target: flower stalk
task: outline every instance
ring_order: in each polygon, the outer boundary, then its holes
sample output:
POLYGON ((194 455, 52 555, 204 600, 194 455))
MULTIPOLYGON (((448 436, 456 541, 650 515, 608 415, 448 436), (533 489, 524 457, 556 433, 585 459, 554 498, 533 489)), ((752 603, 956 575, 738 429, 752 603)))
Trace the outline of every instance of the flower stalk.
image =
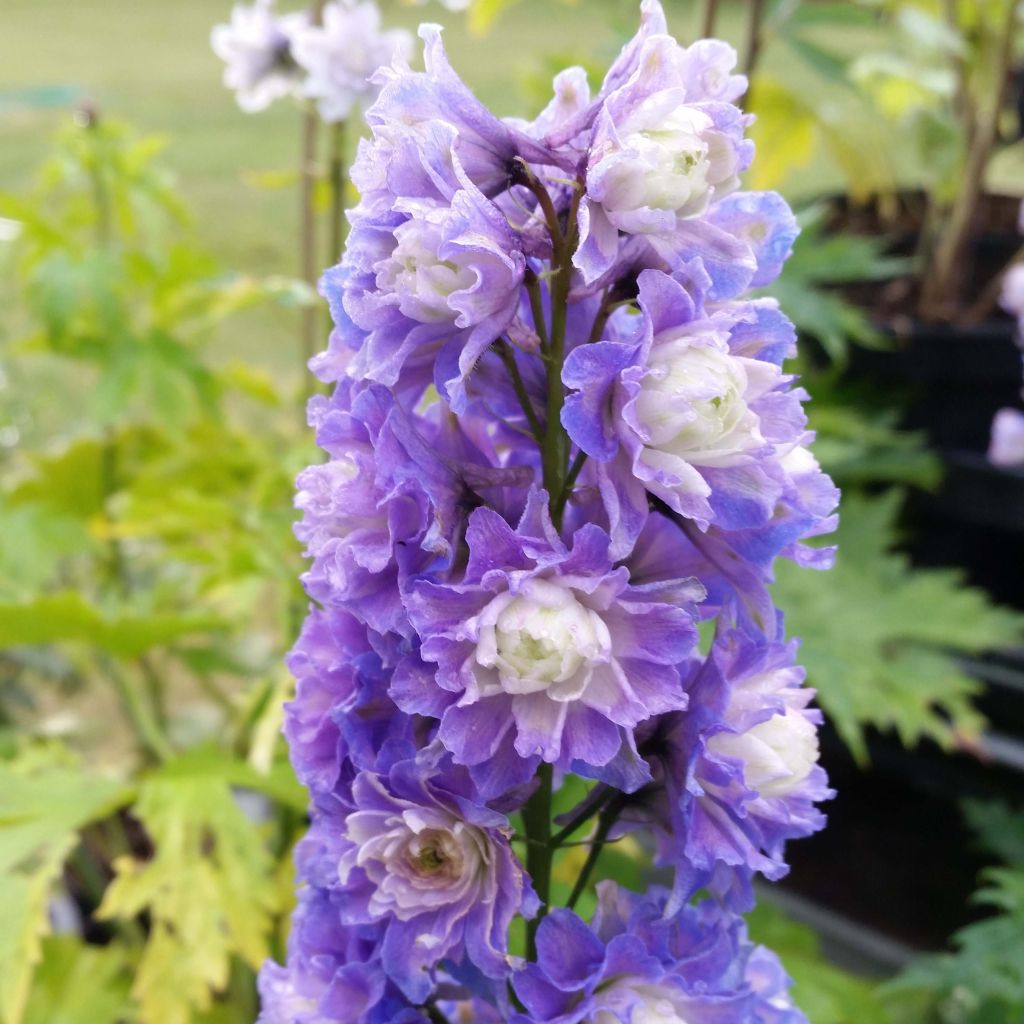
POLYGON ((792 647, 778 634, 767 587, 776 557, 828 560, 799 546, 828 528, 837 493, 808 450, 801 393, 781 365, 793 342, 792 327, 773 302, 748 295, 774 280, 797 232, 793 216, 778 195, 739 192, 739 177, 751 159, 733 50, 711 39, 686 49, 670 38, 658 0, 644 0, 641 27, 593 97, 572 69, 556 78, 554 101, 534 123, 500 121, 475 99, 448 63, 437 26, 422 27, 425 71, 389 68, 353 176, 364 185, 340 266, 323 278, 332 309, 344 308, 317 367, 335 389, 312 403, 312 420, 329 457, 299 474, 297 534, 311 562, 303 582, 313 606, 289 661, 297 686, 284 723, 293 761, 313 803, 289 962, 263 970, 264 1019, 275 1024, 313 1010, 329 1022, 335 981, 367 996, 358 1024, 406 1019, 552 1022, 565 1017, 633 1024, 640 1017, 740 1024, 781 1010, 800 1022, 772 954, 751 948, 737 918, 757 873, 781 874, 784 844, 821 826, 816 804, 830 795, 817 755, 815 713, 792 647), (601 876, 602 853, 618 832, 645 832, 656 863, 675 874, 675 889, 632 893, 601 876), (586 861, 562 907, 553 881, 559 850, 586 845, 586 861), (553 815, 557 787, 575 775, 597 784, 557 825, 553 815), (698 933, 714 958, 677 958, 672 952, 698 933), (698 648, 699 621, 715 622, 711 652, 698 648), (757 982, 745 965, 764 961, 774 982, 757 982), (592 923, 578 916, 590 891, 600 907, 592 923), (517 918, 526 937, 521 949, 511 939, 517 918))

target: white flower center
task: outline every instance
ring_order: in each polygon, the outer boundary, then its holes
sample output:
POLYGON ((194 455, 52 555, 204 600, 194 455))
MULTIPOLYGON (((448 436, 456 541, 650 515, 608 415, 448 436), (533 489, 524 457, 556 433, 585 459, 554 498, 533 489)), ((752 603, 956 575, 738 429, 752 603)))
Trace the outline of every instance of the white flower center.
POLYGON ((377 285, 383 292, 393 294, 402 313, 411 319, 426 323, 452 321, 459 315, 449 305, 448 300, 453 293, 470 288, 477 280, 473 270, 439 258, 438 250, 442 242, 440 218, 444 213, 432 211, 426 215, 414 217, 395 228, 394 235, 397 243, 390 257, 378 266, 377 285))
POLYGON ((607 628, 600 616, 580 603, 571 589, 547 580, 533 579, 526 581, 519 594, 502 594, 492 602, 482 620, 476 655, 479 664, 497 669, 504 692, 523 694, 549 689, 554 684, 569 683, 590 665, 608 660, 611 642, 607 628))
POLYGON ((742 733, 718 733, 708 741, 708 748, 716 754, 736 758, 742 762, 745 785, 759 793, 761 797, 784 797, 797 789, 810 773, 818 759, 819 747, 816 727, 800 711, 790 708, 783 714, 777 714, 742 733))
MULTIPOLYGON (((628 214, 645 210, 667 211, 683 218, 699 216, 707 209, 713 194, 723 193, 735 188, 737 161, 734 149, 704 112, 674 102, 666 108, 668 96, 656 94, 642 104, 623 128, 622 143, 609 151, 614 157, 603 177, 600 201, 614 222, 617 214, 628 214)), ((627 229, 632 231, 659 230, 656 226, 648 227, 641 221, 631 220, 627 229)))
POLYGON ((701 132, 711 124, 705 116, 696 111, 681 107, 653 127, 628 134, 623 142, 623 149, 634 156, 631 161, 623 162, 621 183, 626 186, 625 195, 635 201, 629 204, 634 208, 642 206, 675 211, 684 216, 698 215, 706 208, 708 198, 709 148, 701 132))
POLYGON ((377 916, 390 913, 403 920, 408 920, 427 910, 444 906, 462 899, 489 871, 492 854, 489 838, 484 830, 463 821, 450 812, 437 807, 408 807, 399 814, 392 810, 354 811, 345 821, 346 836, 353 845, 339 862, 339 877, 344 885, 353 867, 361 867, 375 889, 370 901, 370 911, 377 916))
POLYGON ((714 345, 694 345, 686 336, 656 344, 652 349, 636 403, 638 419, 648 436, 647 445, 678 457, 693 465, 722 468, 741 462, 748 451, 764 444, 757 415, 749 409, 745 398, 749 384, 744 362, 714 345))
POLYGON ((585 1024, 619 1024, 622 1020, 621 1011, 632 1005, 628 1024, 692 1024, 683 1014, 678 993, 667 986, 633 981, 617 982, 612 989, 604 994, 604 1003, 610 1008, 600 1010, 585 1024))

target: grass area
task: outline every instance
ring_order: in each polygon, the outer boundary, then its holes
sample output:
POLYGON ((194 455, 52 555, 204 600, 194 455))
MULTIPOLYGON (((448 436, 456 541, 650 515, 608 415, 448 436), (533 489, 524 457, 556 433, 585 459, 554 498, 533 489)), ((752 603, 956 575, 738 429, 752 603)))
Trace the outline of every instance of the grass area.
MULTIPOLYGON (((165 135, 171 143, 165 159, 178 171, 182 195, 195 213, 198 234, 225 267, 256 273, 296 274, 296 197, 292 188, 269 189, 251 183, 263 172, 289 171, 295 164, 300 123, 297 106, 285 101, 254 117, 241 113, 220 81, 222 67, 207 44, 211 26, 228 15, 231 0, 88 0, 5 0, 3 37, 0 41, 0 191, 20 191, 29 183, 33 169, 45 157, 52 132, 69 113, 75 96, 92 99, 107 114, 130 121, 142 132, 165 135)), ((536 111, 545 101, 552 73, 565 64, 587 59, 598 69, 606 65, 635 26, 639 0, 588 0, 574 4, 522 0, 502 12, 486 36, 470 36, 464 16, 450 14, 435 3, 412 7, 383 0, 386 22, 414 27, 422 19, 444 23, 452 62, 481 97, 503 115, 536 111)), ((228 329, 227 350, 277 369, 294 368, 294 312, 273 310, 241 317, 228 329)), ((697 14, 692 0, 666 0, 673 27, 683 39, 693 35, 697 14)))

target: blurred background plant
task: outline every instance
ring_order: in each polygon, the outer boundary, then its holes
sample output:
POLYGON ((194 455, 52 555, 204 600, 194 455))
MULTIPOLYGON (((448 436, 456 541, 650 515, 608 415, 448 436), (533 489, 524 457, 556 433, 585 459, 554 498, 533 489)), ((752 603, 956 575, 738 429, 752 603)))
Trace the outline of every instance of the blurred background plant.
MULTIPOLYGON (((0 588, 0 896, 0 1020, 5 1024, 225 1024, 255 1019, 254 967, 281 947, 304 804, 277 737, 290 682, 281 661, 303 612, 299 553, 290 533, 292 476, 314 453, 298 414, 311 383, 301 366, 327 329, 311 280, 339 245, 345 168, 356 144, 358 104, 323 128, 314 96, 293 94, 250 119, 217 84, 221 69, 205 44, 217 12, 200 0, 164 5, 11 0, 2 55, 11 87, 0 95, 0 588), (171 134, 173 147, 127 128, 106 109, 171 134), (159 36, 159 48, 124 43, 159 36)), ((1023 597, 1018 579, 1024 522, 1024 473, 989 468, 983 456, 992 409, 1019 399, 1019 357, 990 300, 1019 242, 1010 229, 1024 184, 1020 113, 1021 12, 1010 0, 812 2, 804 0, 677 2, 667 12, 682 40, 707 27, 734 42, 751 74, 759 187, 778 187, 797 206, 804 231, 776 293, 806 340, 799 366, 810 391, 818 456, 845 490, 839 566, 827 575, 782 572, 777 584, 833 732, 825 754, 839 793, 830 830, 806 844, 786 885, 766 895, 750 926, 782 955, 813 1024, 1006 1024, 1024 1019, 1024 983, 1018 962, 1024 906, 1019 812, 1005 801, 1019 785, 1024 736, 1023 597), (921 319, 953 319, 967 330, 941 379, 905 372, 951 358, 921 319), (997 385, 971 368, 990 357, 975 320, 1010 348, 997 385), (937 529, 975 538, 996 537, 1004 565, 990 565, 937 529), (954 237, 958 290, 928 294, 954 237), (950 508, 950 480, 974 496, 971 515, 950 508), (962 905, 980 867, 991 863, 973 907, 962 905)), ((458 67, 499 112, 546 102, 552 72, 582 62, 595 81, 636 20, 634 0, 549 4, 536 0, 473 0, 466 15, 426 6, 383 4, 384 27, 441 19, 458 67)), ((608 850, 628 881, 629 849, 608 850)))

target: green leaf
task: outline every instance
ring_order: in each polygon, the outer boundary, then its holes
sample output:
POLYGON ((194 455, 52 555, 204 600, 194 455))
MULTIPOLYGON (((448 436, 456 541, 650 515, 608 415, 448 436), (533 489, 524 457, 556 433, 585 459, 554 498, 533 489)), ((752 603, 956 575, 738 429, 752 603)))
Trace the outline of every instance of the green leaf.
POLYGON ((819 939, 813 930, 789 918, 769 900, 762 898, 747 919, 751 937, 776 952, 794 983, 791 992, 794 1000, 813 1024, 896 1024, 871 982, 841 970, 827 962, 821 954, 819 939))
POLYGON ((988 884, 975 895, 975 900, 997 907, 1002 913, 998 916, 969 925, 954 934, 955 953, 922 957, 886 986, 886 990, 895 995, 911 992, 928 994, 938 1012, 938 1020, 968 1024, 1011 1024, 1024 1019, 1024 959, 1020 954, 1024 946, 1024 869, 990 869, 982 875, 988 884))
POLYGON ((143 781, 132 813, 143 823, 155 847, 153 858, 143 861, 127 857, 115 862, 116 874, 97 913, 102 918, 149 916, 150 933, 136 972, 131 994, 140 1004, 140 1019, 147 1024, 190 1024, 194 1012, 210 1009, 215 994, 228 984, 233 955, 256 968, 268 954, 273 913, 279 908, 273 873, 274 863, 257 826, 245 816, 231 790, 236 777, 252 778, 254 772, 245 764, 228 769, 230 761, 194 756, 169 763, 143 781))
POLYGON ((130 1011, 129 990, 130 979, 128 958, 125 950, 114 944, 103 946, 86 945, 68 936, 46 938, 43 943, 41 964, 37 970, 23 1024, 119 1024, 126 1020, 130 1011))
MULTIPOLYGON (((831 402, 826 398, 824 404, 810 409, 810 425, 816 432, 815 455, 840 487, 876 483, 909 483, 925 489, 935 488, 942 479, 942 465, 935 453, 927 448, 920 434, 894 429, 894 413, 881 414, 831 402)), ((817 397, 821 391, 812 388, 817 397)))
POLYGON ((795 170, 808 164, 814 155, 815 131, 815 118, 813 112, 804 101, 783 84, 762 74, 758 79, 754 102, 757 120, 749 132, 757 147, 758 156, 747 175, 749 187, 756 189, 769 189, 777 187, 795 170))
POLYGON ((1024 813, 1011 809, 1005 802, 997 801, 967 800, 962 805, 964 816, 970 828, 977 836, 981 846, 1007 864, 1024 868, 1024 813))
POLYGON ((205 614, 176 614, 158 613, 142 616, 126 613, 108 617, 77 592, 66 591, 55 595, 42 596, 27 602, 0 605, 0 649, 16 646, 68 642, 87 643, 120 657, 133 658, 155 647, 166 645, 182 638, 223 628, 224 624, 218 617, 205 614))
POLYGON ((41 956, 41 938, 49 928, 47 910, 52 888, 61 875, 64 861, 76 844, 78 830, 93 821, 103 819, 130 800, 132 789, 124 784, 88 776, 77 769, 43 764, 38 766, 0 763, 0 904, 4 909, 4 926, 0 931, 0 1019, 6 1024, 20 1024, 24 1014, 33 972, 41 956))
POLYGON ((911 569, 904 557, 892 552, 893 524, 901 494, 894 492, 879 499, 847 497, 842 508, 842 524, 837 537, 839 552, 834 570, 821 574, 808 572, 788 562, 779 564, 775 591, 776 603, 786 610, 788 627, 801 639, 801 660, 807 665, 809 684, 817 688, 821 705, 854 755, 863 762, 867 755, 863 730, 868 726, 895 731, 906 746, 928 737, 948 748, 969 740, 981 729, 982 719, 971 703, 980 686, 958 666, 954 652, 976 652, 1020 641, 1024 620, 1019 614, 992 605, 981 591, 965 585, 958 571, 911 569))

